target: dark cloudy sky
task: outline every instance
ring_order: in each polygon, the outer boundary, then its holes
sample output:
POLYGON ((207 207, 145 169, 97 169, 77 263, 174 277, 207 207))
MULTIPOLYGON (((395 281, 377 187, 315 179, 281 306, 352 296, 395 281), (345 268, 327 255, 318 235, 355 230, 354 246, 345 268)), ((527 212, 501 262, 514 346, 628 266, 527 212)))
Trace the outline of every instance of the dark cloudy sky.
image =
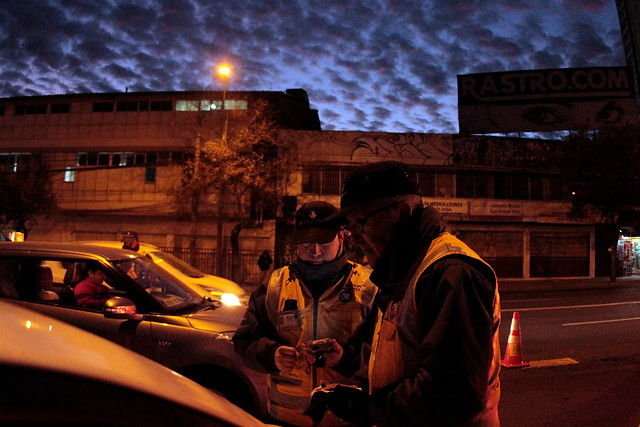
POLYGON ((312 107, 318 109, 324 130, 408 131, 458 133, 456 74, 547 68, 626 65, 614 0, 429 0, 402 1, 386 0, 63 0, 0 0, 0 97, 116 91, 220 90, 223 84, 216 74, 217 66, 225 61, 232 69, 227 90, 283 91, 289 88, 304 88, 309 94, 312 107))

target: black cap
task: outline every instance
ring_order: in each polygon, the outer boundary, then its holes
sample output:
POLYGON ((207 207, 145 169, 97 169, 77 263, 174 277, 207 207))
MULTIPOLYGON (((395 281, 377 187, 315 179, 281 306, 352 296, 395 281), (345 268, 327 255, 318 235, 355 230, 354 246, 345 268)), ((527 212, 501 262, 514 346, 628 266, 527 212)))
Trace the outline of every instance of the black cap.
POLYGON ((333 204, 322 201, 314 201, 302 205, 297 211, 295 217, 294 229, 292 237, 293 244, 310 243, 328 243, 334 240, 340 228, 337 224, 330 224, 325 221, 339 211, 333 204))
POLYGON ((125 242, 125 238, 127 240, 129 240, 133 239, 138 240, 139 238, 138 232, 133 230, 128 230, 124 232, 121 241, 124 242, 125 242))
POLYGON ((420 195, 416 181, 411 178, 407 165, 401 162, 391 161, 380 162, 367 164, 356 169, 347 177, 341 195, 340 212, 332 217, 332 219, 341 217, 360 208, 365 204, 392 197, 406 195, 420 195))

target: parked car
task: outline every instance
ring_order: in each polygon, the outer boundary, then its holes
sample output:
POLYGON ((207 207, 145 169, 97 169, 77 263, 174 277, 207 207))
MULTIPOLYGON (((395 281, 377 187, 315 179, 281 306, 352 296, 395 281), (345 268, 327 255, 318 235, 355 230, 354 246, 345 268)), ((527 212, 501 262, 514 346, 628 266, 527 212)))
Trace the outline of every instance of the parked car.
POLYGON ((0 342, 0 425, 26 425, 139 426, 143 425, 168 426, 192 425, 197 426, 264 426, 260 421, 216 394, 159 364, 101 338, 64 323, 6 301, 0 301, 0 328, 2 335, 0 342))
POLYGON ((217 391, 242 408, 254 414, 263 414, 266 385, 263 375, 244 367, 240 358, 235 354, 231 339, 244 314, 244 307, 222 305, 203 297, 169 274, 146 256, 126 250, 95 245, 27 241, 23 242, 0 242, 0 298, 10 299, 23 306, 94 333, 139 353, 180 373, 206 387, 217 391), (103 284, 109 288, 110 299, 100 308, 79 307, 72 291, 89 268, 96 268, 105 275, 103 284), (39 283, 39 277, 50 277, 49 283, 39 283), (45 299, 42 290, 48 291, 45 299))
MULTIPOLYGON (((149 257, 161 267, 191 287, 199 293, 203 295, 208 295, 228 305, 238 305, 247 303, 249 296, 245 290, 234 281, 221 277, 205 273, 176 257, 168 253, 163 251, 156 246, 144 243, 140 243, 138 252, 149 257)), ((75 243, 88 244, 94 244, 117 248, 122 248, 122 242, 112 241, 83 241, 75 243)))

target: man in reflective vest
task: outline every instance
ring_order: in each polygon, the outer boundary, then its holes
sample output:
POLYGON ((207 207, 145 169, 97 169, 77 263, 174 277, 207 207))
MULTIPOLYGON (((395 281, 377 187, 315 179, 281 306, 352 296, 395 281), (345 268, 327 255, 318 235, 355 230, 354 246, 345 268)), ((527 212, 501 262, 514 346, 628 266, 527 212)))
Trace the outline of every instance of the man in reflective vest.
POLYGON ((446 231, 440 213, 430 206, 424 207, 421 197, 406 165, 398 162, 381 162, 362 166, 351 174, 345 182, 341 198, 341 211, 331 219, 341 219, 347 224, 355 243, 361 247, 373 269, 370 279, 378 286, 377 306, 381 309, 375 330, 369 367, 370 397, 364 399, 349 395, 350 389, 342 388, 330 402, 329 407, 343 419, 362 420, 365 412, 370 418, 367 422, 380 426, 441 425, 498 426, 500 352, 499 343, 500 306, 496 276, 491 267, 464 243, 446 231), (362 402, 359 410, 354 408, 353 402, 362 402))
MULTIPOLYGON (((370 346, 364 342, 367 330, 371 331, 375 325, 376 311, 371 310, 377 289, 369 280, 370 269, 347 260, 344 247, 345 231, 336 226, 325 226, 324 220, 337 212, 337 207, 325 202, 311 202, 302 206, 296 213, 292 242, 296 247, 298 258, 296 262, 273 272, 267 284, 262 285, 252 293, 244 319, 233 338, 235 349, 243 358, 246 365, 258 371, 268 373, 268 414, 279 424, 306 426, 314 425, 313 419, 303 413, 309 407, 312 390, 322 384, 341 383, 366 385, 367 366, 362 353, 369 354, 370 346)), ((346 425, 329 411, 324 414, 320 425, 346 425)))

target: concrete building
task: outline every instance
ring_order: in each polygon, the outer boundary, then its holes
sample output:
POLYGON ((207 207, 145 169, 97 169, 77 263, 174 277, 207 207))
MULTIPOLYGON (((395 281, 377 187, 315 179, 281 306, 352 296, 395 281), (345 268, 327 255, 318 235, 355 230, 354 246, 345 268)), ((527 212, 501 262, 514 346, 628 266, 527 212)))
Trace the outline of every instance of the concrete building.
MULTIPOLYGON (((310 109, 308 99, 303 89, 284 92, 227 92, 227 111, 231 128, 258 99, 265 99, 279 109, 279 137, 295 146, 292 171, 284 176, 278 209, 251 228, 244 228, 239 237, 244 272, 238 281, 253 282, 259 274, 255 261, 263 250, 271 251, 278 265, 286 262, 290 253, 286 244, 295 209, 307 201, 322 199, 339 205, 339 192, 346 174, 361 163, 385 160, 399 160, 411 164, 426 203, 441 209, 452 230, 494 266, 500 277, 592 277, 607 274, 607 248, 599 247, 598 224, 589 219, 578 221, 568 217, 569 203, 561 172, 548 168, 544 157, 557 141, 443 134, 321 131, 317 111, 310 109)), ((41 153, 53 170, 53 183, 60 210, 51 218, 42 218, 28 238, 53 241, 118 240, 126 229, 136 229, 144 242, 155 244, 187 260, 189 220, 176 217, 167 192, 174 187, 181 165, 195 151, 194 120, 208 121, 214 135, 222 134, 221 92, 158 92, 25 97, 0 99, 0 162, 7 167, 19 164, 21 156, 41 153)), ((212 209, 203 214, 198 227, 198 268, 230 278, 230 236, 237 222, 224 222, 220 239, 217 217, 212 209), (222 271, 217 271, 214 259, 220 241, 227 260, 222 271)), ((232 210, 232 201, 225 200, 225 207, 232 210)))
MULTIPOLYGON (((310 109, 306 92, 301 89, 290 89, 285 92, 226 92, 226 109, 222 109, 223 92, 174 92, 89 94, 21 97, 0 99, 0 164, 9 169, 18 167, 25 156, 40 154, 51 168, 53 185, 59 209, 53 217, 40 219, 37 226, 30 232, 29 238, 53 241, 118 240, 126 229, 136 229, 140 234, 141 240, 170 250, 184 258, 190 232, 189 220, 177 217, 168 194, 169 190, 179 185, 176 179, 182 166, 189 157, 193 157, 196 137, 215 139, 220 138, 222 129, 242 122, 258 100, 266 101, 273 110, 279 127, 285 129, 321 130, 317 111, 310 109)), ((209 272, 215 272, 214 260, 219 241, 216 213, 204 209, 199 221, 198 238, 199 266, 209 272)), ((274 221, 266 221, 261 229, 247 229, 240 238, 250 274, 260 274, 254 261, 263 250, 273 249, 274 221)), ((222 248, 226 255, 230 249, 229 236, 234 225, 226 222, 222 228, 222 248)), ((233 210, 234 200, 224 199, 225 208, 233 210)), ((228 276, 230 265, 227 259, 224 270, 216 273, 228 276)))
POLYGON ((339 192, 346 175, 359 164, 385 160, 399 160, 411 165, 425 202, 441 210, 451 230, 491 263, 500 277, 524 278, 569 276, 594 277, 599 258, 603 265, 601 274, 607 275, 608 251, 597 246, 597 226, 592 219, 576 220, 568 216, 570 206, 561 173, 548 168, 545 156, 558 141, 444 134, 352 132, 330 132, 285 131, 289 138, 297 141, 300 153, 298 174, 289 187, 289 197, 295 197, 297 205, 320 198, 339 204, 339 192))

